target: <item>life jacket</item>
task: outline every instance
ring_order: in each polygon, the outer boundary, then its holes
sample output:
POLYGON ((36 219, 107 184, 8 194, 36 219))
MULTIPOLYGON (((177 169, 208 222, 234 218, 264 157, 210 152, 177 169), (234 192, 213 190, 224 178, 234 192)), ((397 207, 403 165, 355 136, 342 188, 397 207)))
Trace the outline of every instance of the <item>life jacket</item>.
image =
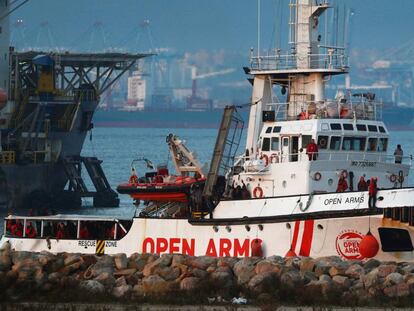
POLYGON ((23 235, 22 226, 18 224, 13 224, 11 228, 11 234, 14 236, 18 237, 22 237, 23 235))
POLYGON ((31 238, 37 237, 36 236, 36 230, 32 227, 34 226, 27 226, 27 227, 25 231, 26 237, 31 238))
POLYGON ((348 189, 348 185, 346 180, 347 179, 343 178, 339 180, 336 192, 344 192, 348 189))

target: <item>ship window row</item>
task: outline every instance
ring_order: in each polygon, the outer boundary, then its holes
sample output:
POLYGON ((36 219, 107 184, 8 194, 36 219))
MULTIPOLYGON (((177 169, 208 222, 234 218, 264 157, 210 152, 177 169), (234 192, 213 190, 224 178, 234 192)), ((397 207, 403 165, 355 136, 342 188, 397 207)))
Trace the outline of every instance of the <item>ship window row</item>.
POLYGON ((266 131, 264 132, 269 133, 279 133, 281 130, 281 126, 276 126, 272 127, 267 127, 266 131))
POLYGON ((352 137, 330 136, 322 135, 318 137, 318 148, 324 150, 328 150, 326 149, 337 151, 341 150, 348 151, 358 151, 379 152, 383 152, 387 151, 388 143, 388 138, 377 138, 371 137, 367 139, 366 137, 352 137))
MULTIPOLYGON (((366 131, 371 132, 375 132, 386 133, 385 127, 381 126, 371 125, 361 124, 357 124, 356 126, 356 130, 366 132, 366 131)), ((354 131, 354 125, 352 124, 347 123, 343 124, 339 123, 331 123, 330 125, 330 129, 333 130, 342 130, 342 129, 346 131, 354 131)))

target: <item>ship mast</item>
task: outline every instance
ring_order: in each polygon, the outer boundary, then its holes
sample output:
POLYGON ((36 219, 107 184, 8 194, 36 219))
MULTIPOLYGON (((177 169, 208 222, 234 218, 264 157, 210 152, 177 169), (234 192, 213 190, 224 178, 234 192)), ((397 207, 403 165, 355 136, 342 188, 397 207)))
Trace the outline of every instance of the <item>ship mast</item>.
MULTIPOLYGON (((315 0, 291 0, 289 4, 290 15, 289 22, 289 37, 290 51, 283 55, 279 51, 274 55, 261 56, 258 50, 256 56, 251 55, 251 65, 248 71, 253 77, 253 87, 247 137, 246 148, 251 155, 257 155, 257 144, 262 124, 262 116, 263 110, 269 110, 273 103, 272 89, 275 84, 281 86, 288 91, 284 114, 286 120, 296 120, 298 115, 303 111, 308 109, 309 105, 316 105, 325 101, 325 77, 334 75, 348 73, 348 60, 343 47, 323 45, 319 20, 330 7, 326 0, 321 3, 315 0)), ((280 111, 275 111, 276 115, 280 115, 280 111)))

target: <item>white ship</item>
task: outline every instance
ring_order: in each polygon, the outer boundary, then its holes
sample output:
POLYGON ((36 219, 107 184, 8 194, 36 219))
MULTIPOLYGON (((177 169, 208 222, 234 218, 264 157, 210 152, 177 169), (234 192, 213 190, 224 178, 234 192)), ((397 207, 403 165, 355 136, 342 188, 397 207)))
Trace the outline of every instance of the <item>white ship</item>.
POLYGON ((389 133, 380 118, 380 105, 374 101, 374 96, 340 97, 332 100, 325 97, 325 85, 331 76, 348 73, 348 59, 342 47, 320 45, 320 20, 331 7, 325 2, 317 4, 315 0, 298 0, 290 2, 291 18, 290 23, 291 53, 284 55, 251 56, 251 66, 245 71, 251 76, 253 87, 245 153, 232 162, 240 126, 234 115, 235 107, 225 109, 210 168, 204 188, 190 190, 185 216, 178 217, 177 209, 183 209, 181 204, 154 204, 144 212, 129 220, 76 216, 26 217, 10 216, 5 219, 5 231, 0 243, 10 243, 14 250, 110 254, 121 253, 176 253, 201 256, 310 256, 315 257, 336 255, 346 259, 360 259, 375 258, 383 260, 408 261, 413 260, 414 188, 406 186, 412 158, 390 155, 388 143, 389 133), (281 85, 288 95, 286 103, 273 103, 273 85, 281 85), (372 180, 369 192, 360 182, 361 178, 372 180), (21 222, 21 238, 11 231, 21 222))

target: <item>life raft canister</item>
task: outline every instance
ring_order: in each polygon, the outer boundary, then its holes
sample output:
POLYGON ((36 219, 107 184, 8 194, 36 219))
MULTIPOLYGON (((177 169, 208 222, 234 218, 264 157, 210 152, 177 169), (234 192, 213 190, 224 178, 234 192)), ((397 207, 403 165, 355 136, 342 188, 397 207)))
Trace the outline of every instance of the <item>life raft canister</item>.
POLYGON ((263 196, 263 189, 259 186, 258 186, 254 188, 253 192, 253 196, 256 198, 262 198, 263 196))
POLYGON ((263 257, 262 240, 257 238, 256 238, 252 240, 251 245, 251 256, 254 257, 263 257))

